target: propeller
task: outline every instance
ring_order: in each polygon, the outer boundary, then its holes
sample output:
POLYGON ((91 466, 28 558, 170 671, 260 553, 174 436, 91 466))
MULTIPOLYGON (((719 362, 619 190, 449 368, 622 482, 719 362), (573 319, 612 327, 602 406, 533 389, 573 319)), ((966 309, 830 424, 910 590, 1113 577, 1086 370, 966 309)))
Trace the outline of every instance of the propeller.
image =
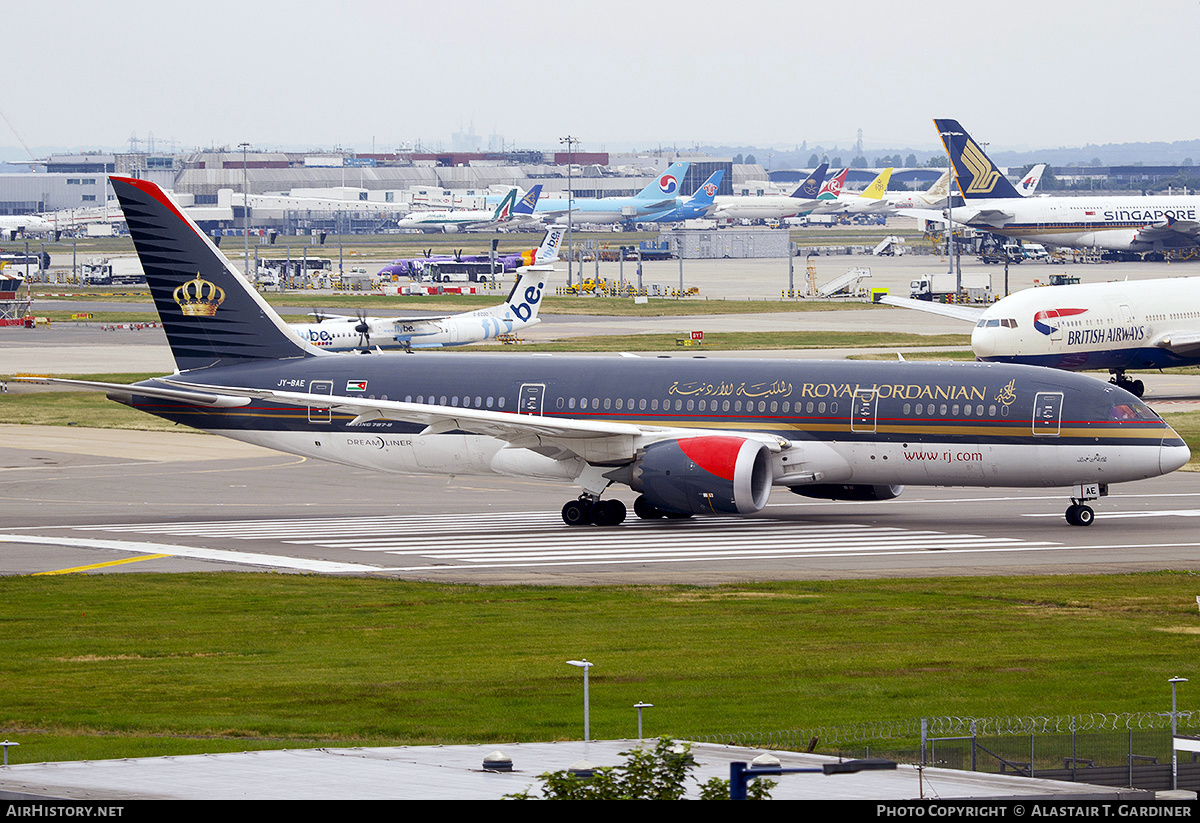
POLYGON ((320 324, 326 319, 326 315, 323 309, 317 309, 310 313, 314 319, 315 323, 320 324))
POLYGON ((354 330, 359 333, 360 337, 359 342, 359 347, 365 351, 369 349, 370 345, 370 329, 365 316, 365 311, 360 309, 358 312, 359 323, 356 325, 354 330))
POLYGON ((461 256, 463 251, 462 247, 453 251, 454 260, 457 262, 461 262, 461 256))
POLYGON ((424 251, 424 258, 428 258, 432 257, 432 248, 422 250, 424 251))

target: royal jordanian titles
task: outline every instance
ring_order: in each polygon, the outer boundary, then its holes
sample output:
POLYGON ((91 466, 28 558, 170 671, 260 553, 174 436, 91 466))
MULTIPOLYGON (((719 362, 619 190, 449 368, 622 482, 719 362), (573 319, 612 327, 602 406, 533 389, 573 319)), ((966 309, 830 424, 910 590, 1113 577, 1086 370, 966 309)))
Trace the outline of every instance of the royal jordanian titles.
POLYGON ((1023 197, 956 120, 935 119, 935 123, 952 163, 966 205, 954 210, 951 216, 954 221, 995 234, 1054 245, 1131 252, 1154 252, 1195 247, 1200 241, 1200 195, 1135 196, 1023 197))
POLYGON ((214 433, 295 454, 386 472, 497 475, 559 480, 582 490, 562 507, 564 523, 614 525, 626 517, 625 503, 606 493, 614 484, 636 491, 635 514, 647 519, 753 514, 763 509, 773 487, 820 499, 878 500, 896 497, 905 484, 1064 488, 1072 498, 1066 520, 1075 525, 1090 525, 1095 514, 1087 502, 1106 493, 1110 484, 1149 478, 1177 469, 1189 459, 1189 450, 1176 433, 1136 397, 1114 386, 1069 373, 1008 364, 752 360, 711 358, 536 356, 518 354, 330 353, 305 343, 285 324, 162 190, 148 181, 116 177, 112 179, 178 367, 177 373, 131 385, 79 381, 139 410, 214 433))

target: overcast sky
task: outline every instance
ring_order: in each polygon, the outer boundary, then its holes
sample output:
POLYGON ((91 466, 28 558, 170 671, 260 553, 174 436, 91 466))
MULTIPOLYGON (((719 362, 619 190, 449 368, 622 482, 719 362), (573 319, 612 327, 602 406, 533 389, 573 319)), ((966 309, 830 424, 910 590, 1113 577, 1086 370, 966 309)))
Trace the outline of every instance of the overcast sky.
POLYGON ((1194 105, 1200 0, 1150 2, 1015 0, 1003 3, 875 0, 720 2, 465 0, 340 0, 328 4, 214 0, 176 3, 135 0, 25 0, 6 4, 0 109, 10 122, 0 122, 0 157, 25 156, 13 129, 33 148, 120 148, 152 134, 159 149, 251 145, 260 149, 340 147, 387 152, 406 142, 448 150, 453 132, 497 133, 516 147, 549 148, 570 133, 589 151, 709 144, 851 147, 861 127, 866 148, 940 148, 930 119, 951 116, 996 150, 1199 138, 1200 108, 1194 105))

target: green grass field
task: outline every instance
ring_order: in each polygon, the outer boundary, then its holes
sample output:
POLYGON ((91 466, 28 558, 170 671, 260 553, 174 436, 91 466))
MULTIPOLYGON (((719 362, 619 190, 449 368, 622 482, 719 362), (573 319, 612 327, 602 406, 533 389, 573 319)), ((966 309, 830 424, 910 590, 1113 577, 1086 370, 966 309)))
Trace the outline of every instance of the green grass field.
POLYGON ((1164 708, 1167 678, 1192 671, 1200 643, 1195 600, 1200 582, 1193 573, 772 583, 717 586, 481 587, 275 574, 93 575, 0 578, 3 700, 0 704, 0 733, 22 744, 10 754, 12 763, 274 748, 578 739, 581 733, 581 677, 565 660, 582 657, 591 660, 591 732, 598 737, 631 737, 636 732, 634 702, 649 701, 646 732, 676 736, 771 731, 940 715, 988 716, 1151 711, 1164 708))

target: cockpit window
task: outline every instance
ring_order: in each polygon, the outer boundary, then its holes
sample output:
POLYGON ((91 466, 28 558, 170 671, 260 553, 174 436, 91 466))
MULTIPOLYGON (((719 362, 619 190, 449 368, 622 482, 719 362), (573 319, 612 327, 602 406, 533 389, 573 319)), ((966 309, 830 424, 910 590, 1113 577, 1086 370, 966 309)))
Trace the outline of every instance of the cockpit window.
POLYGON ((1000 327, 1017 329, 1017 323, 1015 319, 1005 318, 991 318, 989 319, 982 319, 978 321, 976 328, 996 328, 1000 327))
POLYGON ((1136 420, 1151 421, 1161 419, 1154 411, 1144 404, 1139 403, 1137 404, 1116 404, 1112 407, 1111 416, 1111 420, 1124 421, 1132 421, 1136 420))

